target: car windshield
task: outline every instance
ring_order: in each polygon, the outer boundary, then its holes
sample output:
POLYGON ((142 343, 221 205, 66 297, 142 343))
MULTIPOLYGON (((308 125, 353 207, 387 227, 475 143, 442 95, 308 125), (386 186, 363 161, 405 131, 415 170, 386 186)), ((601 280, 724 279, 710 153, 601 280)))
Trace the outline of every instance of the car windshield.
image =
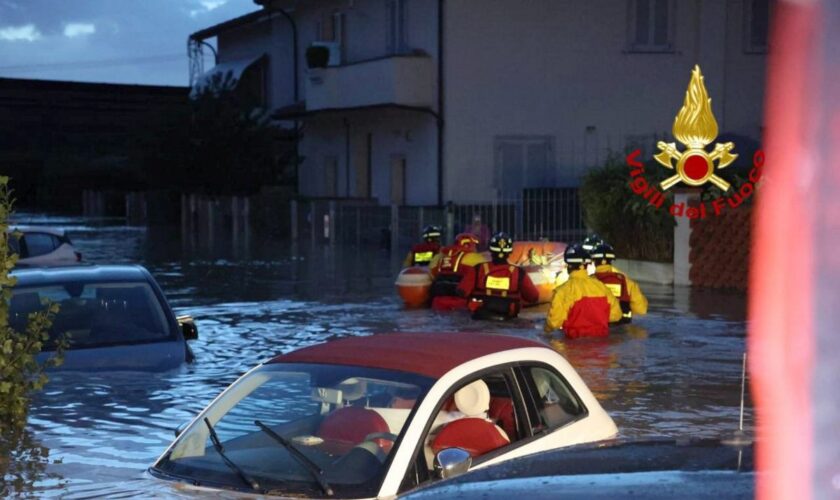
POLYGON ((348 366, 276 363, 262 366, 236 382, 181 434, 172 448, 152 469, 200 483, 246 490, 250 488, 226 462, 225 457, 258 483, 261 490, 285 494, 324 495, 324 488, 314 479, 311 464, 324 472, 320 476, 339 497, 375 497, 384 475, 388 458, 394 450, 412 409, 420 402, 433 381, 418 375, 387 370, 348 366), (221 442, 224 458, 211 441, 211 425, 221 442), (290 447, 284 446, 280 440, 290 443, 290 447), (296 456, 298 450, 304 457, 296 456))
POLYGON ((56 303, 59 307, 50 330, 51 345, 56 339, 63 337, 69 342, 70 349, 161 341, 174 337, 159 300, 147 282, 92 283, 70 282, 35 287, 14 287, 10 304, 9 324, 17 331, 25 331, 29 313, 44 311, 49 303, 56 303))

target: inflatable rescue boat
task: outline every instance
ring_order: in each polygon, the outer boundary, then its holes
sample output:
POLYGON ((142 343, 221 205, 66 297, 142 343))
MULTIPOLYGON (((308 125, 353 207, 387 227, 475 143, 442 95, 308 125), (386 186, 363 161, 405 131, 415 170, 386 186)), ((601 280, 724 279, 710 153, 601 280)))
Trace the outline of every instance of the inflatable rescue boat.
POLYGON ((429 301, 432 278, 427 268, 418 266, 414 266, 403 269, 399 274, 395 283, 398 293, 404 302, 407 308, 418 308, 426 306, 429 301))

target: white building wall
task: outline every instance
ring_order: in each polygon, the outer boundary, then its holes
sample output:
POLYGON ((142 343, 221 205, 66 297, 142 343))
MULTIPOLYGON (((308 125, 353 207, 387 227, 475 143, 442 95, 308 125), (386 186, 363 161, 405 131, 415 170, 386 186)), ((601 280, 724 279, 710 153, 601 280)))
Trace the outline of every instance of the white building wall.
POLYGON ((629 136, 669 132, 682 101, 694 63, 700 63, 721 130, 755 136, 761 120, 762 94, 754 90, 762 85, 764 56, 744 56, 735 40, 740 40, 743 20, 739 18, 742 0, 674 1, 672 53, 636 53, 628 50, 628 9, 632 2, 613 0, 530 0, 525 8, 508 0, 465 0, 447 0, 445 15, 445 200, 487 200, 494 192, 494 139, 498 136, 549 136, 555 138, 554 159, 560 179, 568 181, 578 178, 588 168, 603 160, 608 150, 622 151, 629 136))
POLYGON ((304 159, 300 171, 300 195, 305 196, 320 197, 328 194, 324 169, 325 159, 332 156, 338 159, 337 197, 364 197, 365 193, 359 192, 356 176, 358 163, 367 162, 367 136, 371 133, 371 177, 369 197, 376 199, 379 204, 391 204, 391 176, 392 158, 396 155, 406 159, 405 203, 411 205, 431 205, 437 203, 437 191, 436 124, 432 116, 414 111, 400 111, 370 110, 372 111, 348 113, 340 117, 332 116, 307 119, 301 150, 304 159), (349 127, 349 150, 347 144, 347 127, 349 127))

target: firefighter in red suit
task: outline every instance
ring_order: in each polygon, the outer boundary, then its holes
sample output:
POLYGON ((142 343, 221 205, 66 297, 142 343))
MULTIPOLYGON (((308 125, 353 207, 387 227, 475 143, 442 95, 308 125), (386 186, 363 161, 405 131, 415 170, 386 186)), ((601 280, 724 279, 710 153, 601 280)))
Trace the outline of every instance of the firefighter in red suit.
POLYGON ((437 255, 441 248, 440 240, 442 231, 439 226, 430 225, 425 227, 422 234, 423 242, 413 246, 403 262, 403 267, 418 266, 429 266, 433 258, 437 255))
POLYGON ((557 329, 563 329, 567 338, 592 337, 604 337, 609 334, 609 322, 618 322, 621 318, 621 310, 617 299, 607 287, 597 279, 588 275, 585 265, 591 256, 578 243, 568 247, 564 253, 564 259, 569 269, 569 280, 555 289, 553 295, 545 326, 545 332, 549 333, 557 329))
POLYGON ((470 233, 462 233, 456 236, 454 244, 441 249, 430 265, 430 270, 434 281, 431 288, 432 308, 436 310, 443 311, 466 308, 467 300, 457 294, 457 289, 466 269, 482 263, 486 260, 482 254, 477 253, 478 238, 470 233))
POLYGON ((468 308, 471 312, 473 319, 512 318, 517 316, 523 303, 535 303, 539 298, 539 292, 523 269, 511 264, 507 260, 513 249, 513 240, 506 233, 500 232, 491 237, 488 246, 491 254, 492 262, 483 263, 465 270, 464 275, 458 287, 459 294, 468 298, 468 308))
POLYGON ((606 285, 618 299, 622 312, 621 324, 631 322, 633 314, 642 315, 647 314, 648 302, 637 283, 611 264, 616 257, 613 247, 606 243, 602 243, 590 254, 596 266, 594 277, 606 285))

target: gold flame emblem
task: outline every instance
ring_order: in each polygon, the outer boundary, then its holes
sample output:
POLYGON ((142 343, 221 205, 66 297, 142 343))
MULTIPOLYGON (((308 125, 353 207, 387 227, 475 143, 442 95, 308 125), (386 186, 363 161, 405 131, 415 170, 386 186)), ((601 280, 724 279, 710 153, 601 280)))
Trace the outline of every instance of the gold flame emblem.
POLYGON ((660 153, 654 155, 654 159, 667 168, 673 170, 676 161, 676 174, 659 183, 662 189, 667 190, 681 181, 690 186, 700 186, 710 181, 722 190, 727 191, 730 187, 729 183, 715 174, 715 169, 721 169, 731 164, 739 155, 732 153, 734 146, 733 142, 716 143, 713 151, 709 154, 704 148, 718 136, 718 126, 711 109, 711 99, 708 95, 699 66, 695 65, 682 107, 676 116, 672 130, 674 137, 688 148, 684 153, 678 150, 675 143, 666 143, 662 140, 657 143, 660 153))

